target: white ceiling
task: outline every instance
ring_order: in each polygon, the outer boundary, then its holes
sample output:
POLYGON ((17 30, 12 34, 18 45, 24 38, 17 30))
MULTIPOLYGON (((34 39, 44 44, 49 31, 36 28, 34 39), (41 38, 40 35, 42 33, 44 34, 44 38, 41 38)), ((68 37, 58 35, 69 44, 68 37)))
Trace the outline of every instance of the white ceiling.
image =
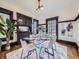
MULTIPOLYGON (((51 17, 51 12, 52 13, 54 13, 54 14, 58 12, 59 13, 60 12, 68 11, 68 13, 71 9, 71 11, 77 8, 77 4, 78 0, 42 0, 41 3, 42 4, 44 5, 44 10, 42 10, 38 13, 37 14, 35 13, 35 9, 36 9, 38 4, 37 0, 4 0, 13 4, 17 4, 15 5, 19 6, 25 10, 26 10, 36 15, 37 15, 38 15, 39 19, 45 19, 46 17, 51 17), (63 11, 63 10, 64 10, 65 11, 63 11), (49 15, 50 15, 50 16, 49 16, 49 15)), ((53 15, 52 14, 52 16, 53 16, 53 15)))
MULTIPOLYGON (((79 0, 41 0, 41 4, 43 4, 45 9, 44 11, 48 11, 49 13, 50 10, 57 11, 68 8, 68 7, 72 7, 76 6, 74 5, 78 3, 75 3, 79 0)), ((37 7, 38 3, 37 5, 37 0, 5 0, 3 1, 7 1, 13 4, 15 4, 27 10, 34 12, 34 11, 37 7)))

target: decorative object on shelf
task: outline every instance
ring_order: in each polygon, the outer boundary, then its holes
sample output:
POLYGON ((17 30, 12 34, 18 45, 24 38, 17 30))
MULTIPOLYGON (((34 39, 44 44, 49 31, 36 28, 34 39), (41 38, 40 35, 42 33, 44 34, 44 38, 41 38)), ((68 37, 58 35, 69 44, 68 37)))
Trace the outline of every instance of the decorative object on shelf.
POLYGON ((6 46, 6 50, 9 50, 10 49, 10 45, 9 40, 11 39, 13 31, 14 31, 14 22, 12 20, 8 19, 7 18, 5 22, 3 18, 3 17, 0 16, 0 32, 1 34, 6 36, 6 40, 7 42, 6 46))
POLYGON ((41 0, 38 0, 38 7, 36 8, 36 12, 40 11, 38 10, 43 10, 44 8, 44 6, 40 4, 41 0))

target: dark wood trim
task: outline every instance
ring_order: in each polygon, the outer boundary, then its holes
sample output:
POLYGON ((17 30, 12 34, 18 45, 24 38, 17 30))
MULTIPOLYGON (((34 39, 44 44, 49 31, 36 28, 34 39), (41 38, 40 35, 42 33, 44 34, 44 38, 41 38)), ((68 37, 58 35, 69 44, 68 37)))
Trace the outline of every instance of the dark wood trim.
POLYGON ((72 20, 62 21, 57 22, 59 23, 70 22, 74 22, 78 20, 79 16, 79 13, 76 18, 72 20))
POLYGON ((78 16, 73 20, 77 21, 79 18, 79 13, 78 16))
POLYGON ((68 20, 66 21, 61 21, 57 23, 59 23, 70 22, 74 22, 76 20, 68 20))
POLYGON ((64 44, 70 45, 75 47, 77 50, 78 52, 78 47, 76 43, 74 42, 72 42, 64 40, 59 40, 58 38, 57 42, 64 44))
POLYGON ((46 21, 46 34, 48 30, 47 27, 47 22, 52 20, 56 20, 56 31, 57 41, 58 39, 58 20, 59 16, 54 16, 56 17, 47 18, 46 21))
POLYGON ((56 41, 64 44, 73 45, 77 46, 76 45, 76 43, 74 42, 72 42, 64 40, 59 40, 59 39, 56 41))
POLYGON ((8 10, 4 8, 0 7, 0 12, 6 14, 10 15, 10 19, 13 20, 13 11, 8 10))
MULTIPOLYGON (((2 44, 1 51, 1 52, 6 51, 6 44, 4 44, 3 46, 2 44)), ((13 42, 9 44, 11 45, 9 46, 13 47, 19 44, 16 43, 18 42, 13 42)))
POLYGON ((21 13, 17 12, 17 19, 21 17, 25 17, 31 19, 32 19, 32 17, 25 15, 21 13))

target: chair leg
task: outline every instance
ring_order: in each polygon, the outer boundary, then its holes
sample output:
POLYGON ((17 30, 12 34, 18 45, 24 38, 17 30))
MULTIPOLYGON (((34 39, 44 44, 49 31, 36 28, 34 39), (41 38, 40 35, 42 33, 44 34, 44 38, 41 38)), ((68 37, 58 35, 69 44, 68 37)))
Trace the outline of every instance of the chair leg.
POLYGON ((55 49, 54 49, 56 52, 56 44, 54 42, 53 47, 55 47, 55 49))
POLYGON ((49 59, 49 55, 48 50, 49 49, 45 48, 45 52, 48 53, 48 59, 49 59))
POLYGON ((23 54, 23 50, 22 48, 21 59, 24 59, 22 58, 23 54))
POLYGON ((35 48, 36 54, 36 58, 38 59, 38 55, 36 50, 35 48))
POLYGON ((44 53, 44 48, 41 48, 40 51, 39 57, 42 59, 44 59, 43 55, 45 54, 42 54, 42 58, 40 55, 42 53, 44 53))
POLYGON ((33 53, 31 52, 36 50, 34 49, 32 50, 30 50, 27 55, 27 57, 26 55, 23 59, 27 58, 28 59, 28 57, 33 53))
POLYGON ((54 59, 54 49, 52 48, 53 55, 53 59, 54 59))

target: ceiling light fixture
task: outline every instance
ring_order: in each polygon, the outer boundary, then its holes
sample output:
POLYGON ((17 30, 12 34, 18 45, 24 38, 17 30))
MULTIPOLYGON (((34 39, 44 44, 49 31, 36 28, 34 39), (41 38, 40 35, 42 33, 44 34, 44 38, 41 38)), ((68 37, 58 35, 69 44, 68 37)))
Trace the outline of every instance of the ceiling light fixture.
POLYGON ((42 6, 41 3, 40 4, 41 0, 38 0, 38 7, 36 8, 36 12, 40 11, 38 10, 43 10, 44 8, 43 4, 42 6))

